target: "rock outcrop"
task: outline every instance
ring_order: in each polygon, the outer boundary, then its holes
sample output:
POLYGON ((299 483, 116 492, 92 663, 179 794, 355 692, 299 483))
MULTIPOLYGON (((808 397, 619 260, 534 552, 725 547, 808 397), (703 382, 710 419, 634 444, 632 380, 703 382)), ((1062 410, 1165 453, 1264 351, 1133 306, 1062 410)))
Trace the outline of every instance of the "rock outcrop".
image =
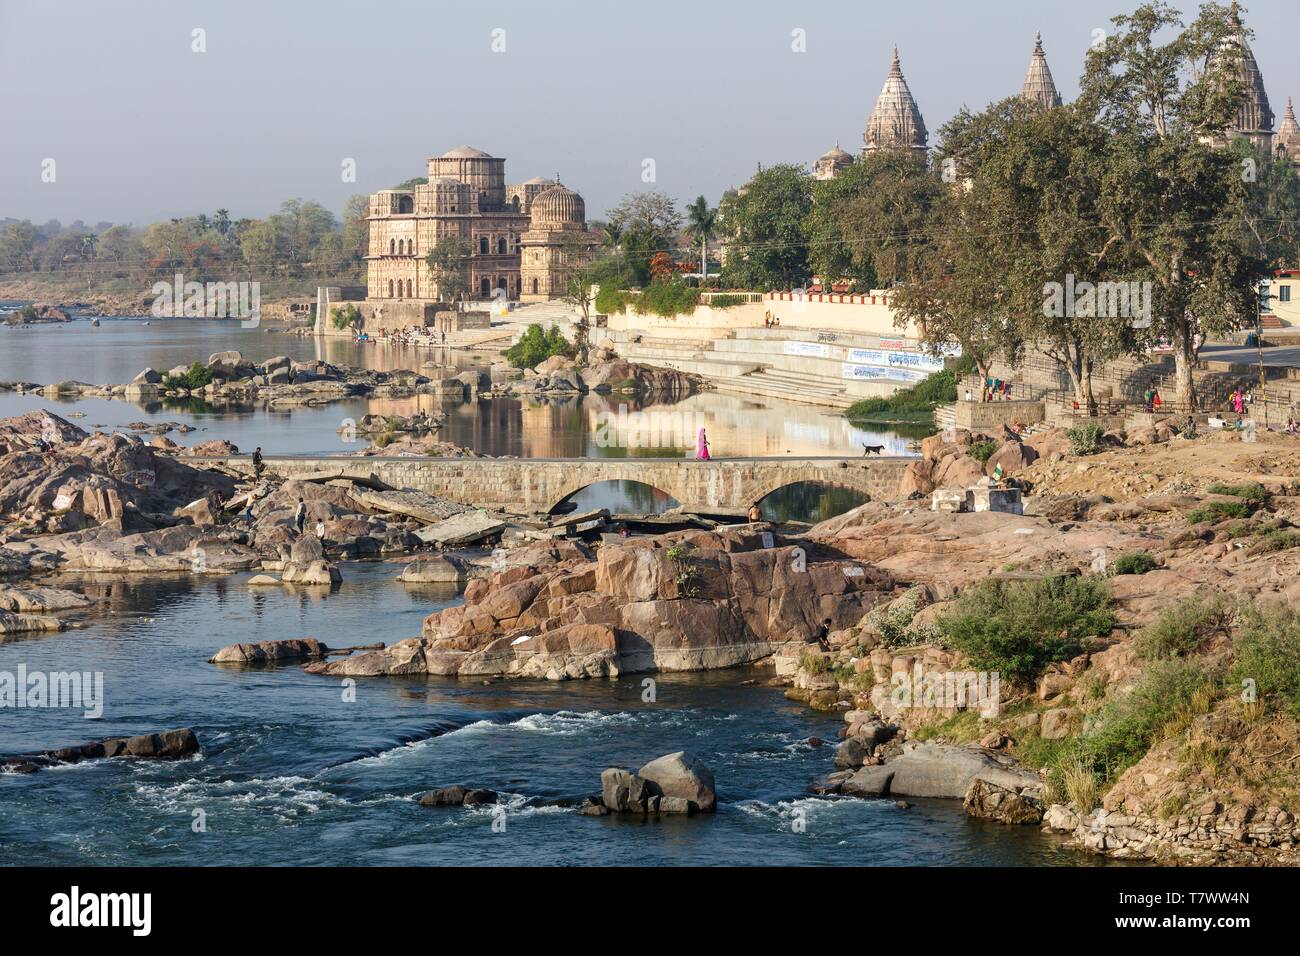
POLYGON ((88 759, 127 758, 173 760, 193 755, 200 751, 199 741, 191 729, 183 729, 122 738, 111 738, 77 746, 46 751, 35 754, 0 758, 0 772, 28 773, 59 764, 76 763, 88 759))
POLYGON ((602 790, 600 802, 609 812, 645 814, 713 812, 716 808, 716 793, 713 773, 697 756, 683 751, 666 755, 648 763, 635 773, 621 768, 609 768, 601 773, 602 790))
POLYGON ((465 604, 436 612, 426 619, 421 637, 400 641, 383 652, 311 667, 318 672, 352 676, 397 673, 492 675, 561 679, 657 670, 696 670, 736 666, 769 657, 780 646, 809 642, 829 619, 835 627, 852 625, 893 588, 893 578, 873 567, 784 541, 758 527, 711 532, 694 531, 602 545, 594 562, 574 545, 539 544, 511 552, 512 565, 466 588, 465 604))

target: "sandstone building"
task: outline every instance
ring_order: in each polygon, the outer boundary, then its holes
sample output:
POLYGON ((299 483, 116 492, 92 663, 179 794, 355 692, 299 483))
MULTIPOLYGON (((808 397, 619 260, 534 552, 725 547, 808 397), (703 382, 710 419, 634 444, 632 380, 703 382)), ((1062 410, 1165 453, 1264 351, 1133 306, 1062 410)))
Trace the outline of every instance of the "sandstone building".
POLYGON ((538 177, 513 185, 506 184, 505 160, 467 145, 428 160, 428 180, 409 189, 382 190, 371 195, 368 216, 367 301, 435 302, 443 298, 426 260, 430 251, 447 238, 456 237, 466 242, 471 253, 466 265, 467 298, 541 301, 561 294, 567 267, 592 256, 597 240, 587 231, 582 198, 556 181, 538 177))

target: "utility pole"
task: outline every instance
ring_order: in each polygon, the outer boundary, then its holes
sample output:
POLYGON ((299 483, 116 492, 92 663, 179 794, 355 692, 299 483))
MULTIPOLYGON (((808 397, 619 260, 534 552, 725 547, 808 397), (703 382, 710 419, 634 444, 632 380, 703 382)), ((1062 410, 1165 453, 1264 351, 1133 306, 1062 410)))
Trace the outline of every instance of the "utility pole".
POLYGON ((1263 348, 1263 336, 1262 315, 1270 300, 1269 283, 1266 281, 1257 288, 1256 331, 1256 339, 1258 358, 1258 367, 1259 387, 1264 415, 1264 428, 1268 428, 1267 388, 1263 348))

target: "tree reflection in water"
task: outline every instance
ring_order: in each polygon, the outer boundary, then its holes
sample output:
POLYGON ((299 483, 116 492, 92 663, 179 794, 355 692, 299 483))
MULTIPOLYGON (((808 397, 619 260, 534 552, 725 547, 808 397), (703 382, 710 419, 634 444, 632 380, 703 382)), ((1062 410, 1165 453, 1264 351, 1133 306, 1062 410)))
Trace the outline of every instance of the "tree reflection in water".
POLYGON ((869 497, 861 491, 815 482, 798 482, 783 487, 771 493, 759 503, 764 520, 773 521, 793 520, 814 523, 842 514, 866 502, 869 497))

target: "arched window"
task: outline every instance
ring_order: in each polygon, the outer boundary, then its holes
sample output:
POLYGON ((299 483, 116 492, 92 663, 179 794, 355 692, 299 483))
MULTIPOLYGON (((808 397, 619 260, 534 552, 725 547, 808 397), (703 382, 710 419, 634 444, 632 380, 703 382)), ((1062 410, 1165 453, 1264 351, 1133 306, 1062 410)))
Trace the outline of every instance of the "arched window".
POLYGON ((498 255, 505 255, 507 251, 507 242, 505 237, 498 238, 498 255))
POLYGON ((413 280, 409 279, 406 282, 406 294, 408 298, 413 298, 413 280))
POLYGON ((395 254, 395 240, 390 238, 389 249, 389 255, 395 254))
POLYGON ((394 296, 394 281, 390 279, 388 282, 388 297, 393 298, 394 296))
POLYGON ((481 295, 486 298, 490 296, 490 279, 484 276, 481 280, 481 295))
POLYGON ((537 278, 533 278, 532 283, 532 294, 539 294, 539 281, 537 278))
POLYGON ((479 250, 481 255, 488 255, 489 251, 489 241, 487 236, 480 236, 479 250))

